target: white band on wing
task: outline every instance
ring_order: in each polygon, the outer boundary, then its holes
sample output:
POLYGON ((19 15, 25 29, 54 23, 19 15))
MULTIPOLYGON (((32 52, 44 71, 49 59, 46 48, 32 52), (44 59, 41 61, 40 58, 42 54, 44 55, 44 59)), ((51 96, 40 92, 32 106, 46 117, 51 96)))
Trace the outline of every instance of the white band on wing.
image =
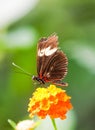
POLYGON ((41 50, 39 48, 38 52, 38 56, 42 57, 43 55, 47 56, 51 55, 56 52, 58 48, 49 49, 52 48, 50 46, 41 50))

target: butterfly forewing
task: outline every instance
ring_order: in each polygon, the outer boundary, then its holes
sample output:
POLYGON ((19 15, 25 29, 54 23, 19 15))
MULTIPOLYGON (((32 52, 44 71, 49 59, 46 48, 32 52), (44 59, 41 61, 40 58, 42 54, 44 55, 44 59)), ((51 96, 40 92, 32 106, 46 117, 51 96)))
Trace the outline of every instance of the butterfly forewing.
POLYGON ((58 41, 58 37, 54 35, 52 36, 51 36, 48 38, 41 38, 39 41, 37 49, 37 71, 38 75, 43 74, 44 68, 46 68, 47 65, 49 60, 54 53, 55 53, 58 48, 57 46, 58 44, 57 39, 58 41))
POLYGON ((43 38, 39 41, 38 46, 37 61, 37 71, 39 78, 44 79, 45 82, 51 82, 60 84, 60 82, 59 81, 64 78, 67 73, 67 65, 68 63, 66 55, 60 50, 59 50, 57 46, 58 46, 58 37, 55 35, 53 35, 47 38, 43 38))

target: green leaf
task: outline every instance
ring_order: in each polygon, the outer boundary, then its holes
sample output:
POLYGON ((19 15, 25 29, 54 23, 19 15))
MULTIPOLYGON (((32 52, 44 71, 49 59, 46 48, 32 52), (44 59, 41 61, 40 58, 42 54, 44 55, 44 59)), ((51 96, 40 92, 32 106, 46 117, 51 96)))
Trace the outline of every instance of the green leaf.
POLYGON ((16 123, 10 119, 8 119, 8 123, 15 129, 16 127, 16 123))

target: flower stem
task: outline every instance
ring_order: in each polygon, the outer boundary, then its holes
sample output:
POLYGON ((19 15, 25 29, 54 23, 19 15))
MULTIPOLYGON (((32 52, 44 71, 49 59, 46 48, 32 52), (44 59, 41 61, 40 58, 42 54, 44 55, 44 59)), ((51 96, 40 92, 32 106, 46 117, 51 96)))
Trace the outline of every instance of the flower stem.
POLYGON ((57 127, 54 119, 51 118, 52 123, 54 128, 54 130, 57 130, 57 127))

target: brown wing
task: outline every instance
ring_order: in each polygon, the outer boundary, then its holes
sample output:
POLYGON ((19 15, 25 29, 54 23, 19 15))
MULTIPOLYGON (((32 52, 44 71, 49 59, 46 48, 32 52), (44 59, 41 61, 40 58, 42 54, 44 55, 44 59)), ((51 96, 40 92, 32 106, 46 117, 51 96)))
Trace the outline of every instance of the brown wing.
POLYGON ((39 77, 42 73, 43 74, 44 71, 52 55, 57 51, 58 47, 57 48, 58 43, 57 40, 58 42, 58 37, 55 35, 53 35, 47 38, 41 38, 39 41, 37 49, 37 72, 39 77), (46 55, 49 53, 47 52, 54 49, 55 47, 55 49, 50 55, 46 55))
POLYGON ((41 78, 45 78, 47 80, 52 81, 56 80, 60 80, 65 77, 65 76, 67 72, 67 64, 68 64, 66 55, 61 51, 59 50, 57 46, 58 46, 58 37, 56 35, 52 35, 54 36, 50 36, 49 38, 43 38, 39 41, 38 46, 37 62, 37 72, 39 77, 41 78))
POLYGON ((66 75, 67 73, 67 69, 68 61, 66 56, 62 51, 58 50, 59 51, 55 51, 57 52, 53 55, 52 56, 49 61, 44 71, 43 76, 44 78, 45 76, 47 80, 52 81, 53 81, 57 80, 55 81, 63 79, 66 75))

